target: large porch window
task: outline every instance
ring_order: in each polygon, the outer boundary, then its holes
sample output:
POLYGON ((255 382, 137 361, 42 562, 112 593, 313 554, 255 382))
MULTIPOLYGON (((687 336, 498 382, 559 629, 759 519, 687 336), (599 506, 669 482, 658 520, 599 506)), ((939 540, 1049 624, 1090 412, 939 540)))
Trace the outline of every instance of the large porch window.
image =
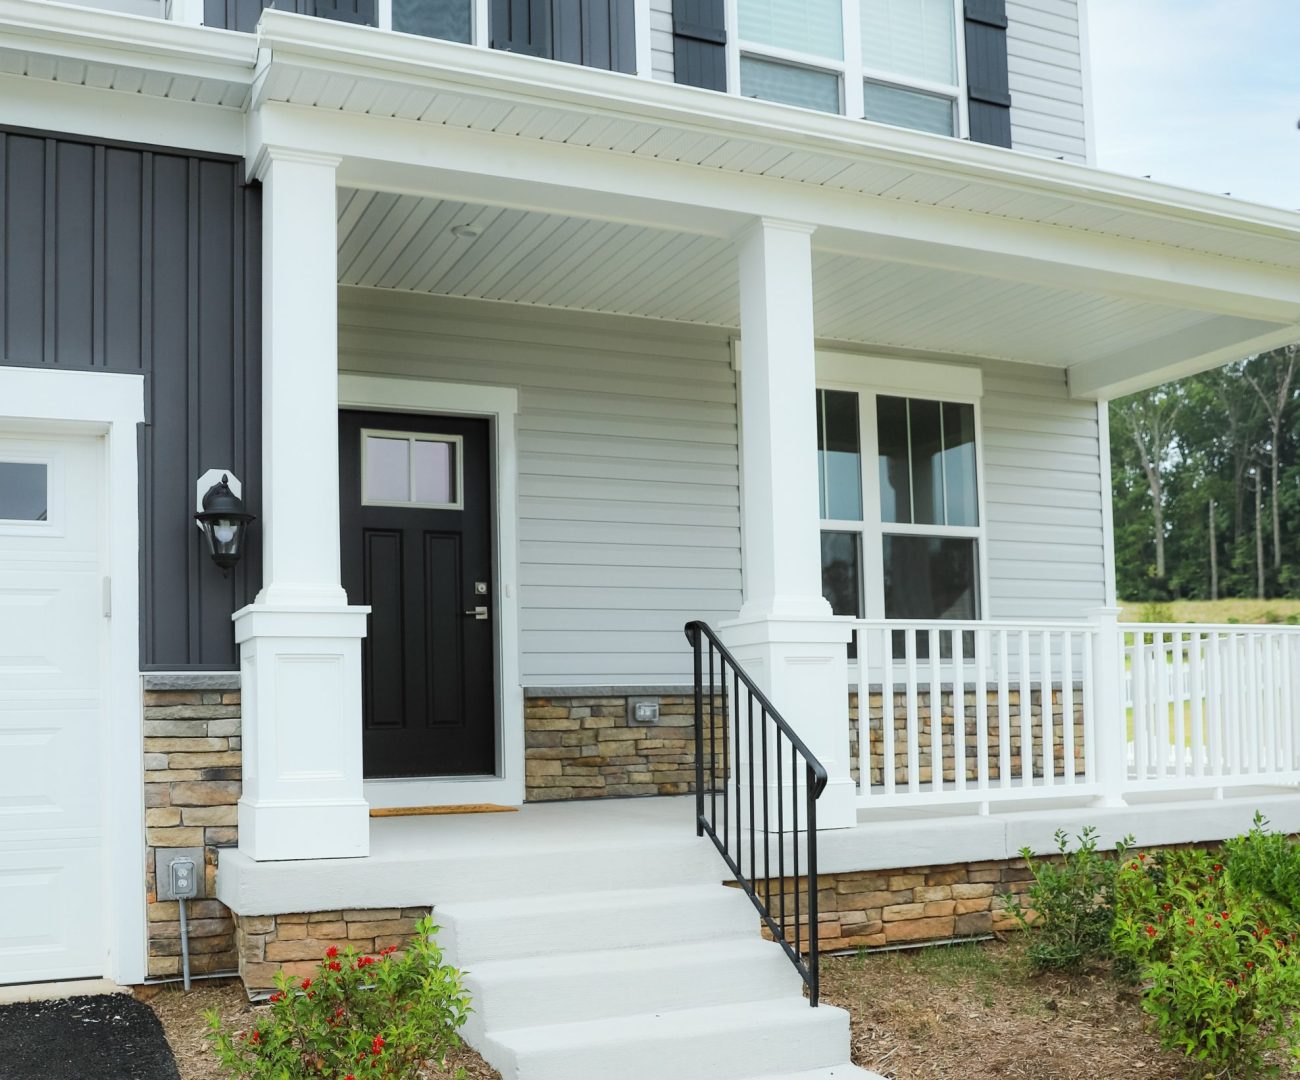
POLYGON ((854 389, 824 388, 817 391, 817 414, 823 591, 835 614, 862 618, 975 620, 981 617, 982 506, 979 487, 977 403, 854 389))
POLYGON ((957 28, 961 25, 960 0, 735 0, 740 94, 940 134, 961 135, 963 126, 961 114, 963 57, 957 28))

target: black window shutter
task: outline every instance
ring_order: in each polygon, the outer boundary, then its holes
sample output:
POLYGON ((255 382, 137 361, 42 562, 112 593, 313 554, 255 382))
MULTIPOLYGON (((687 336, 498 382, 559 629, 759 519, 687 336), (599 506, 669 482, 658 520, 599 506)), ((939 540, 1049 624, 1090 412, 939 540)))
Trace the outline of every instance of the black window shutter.
POLYGON ((726 32, 723 0, 673 0, 674 65, 675 79, 678 83, 726 92, 726 32))
POLYGON ((377 26, 377 0, 308 0, 308 12, 322 18, 368 26, 377 26))
POLYGON ((586 66, 630 73, 635 73, 635 23, 634 0, 551 0, 551 24, 554 59, 586 66))
POLYGON ((964 11, 970 140, 1011 148, 1010 97, 1006 40, 1007 18, 1004 0, 965 0, 964 11))
POLYGON ((491 47, 541 57, 552 57, 551 0, 491 0, 491 47))

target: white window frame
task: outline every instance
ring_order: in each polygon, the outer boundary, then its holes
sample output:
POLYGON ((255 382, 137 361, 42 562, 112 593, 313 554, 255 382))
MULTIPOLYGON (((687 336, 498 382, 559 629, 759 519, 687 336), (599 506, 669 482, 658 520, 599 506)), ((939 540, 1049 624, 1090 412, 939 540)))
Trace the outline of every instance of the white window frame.
POLYGON ((883 538, 888 535, 973 539, 976 543, 976 620, 987 619, 988 583, 987 511, 985 501, 982 383, 978 369, 892 359, 818 355, 817 390, 842 391, 857 393, 862 504, 862 520, 819 518, 819 531, 859 533, 861 549, 860 585, 863 619, 885 619, 883 557, 883 538), (881 517, 876 402, 879 395, 973 406, 976 464, 975 474, 977 526, 925 525, 884 522, 881 517), (864 377, 858 377, 853 369, 861 369, 864 377))
POLYGON ((954 104, 954 137, 964 139, 969 136, 963 0, 951 0, 953 6, 956 82, 950 85, 865 67, 862 61, 860 0, 841 0, 843 59, 830 58, 758 43, 742 41, 739 30, 739 0, 725 0, 727 83, 731 93, 740 95, 740 61, 742 56, 801 67, 839 76, 841 115, 864 120, 864 82, 869 81, 896 88, 921 92, 951 99, 954 104))
POLYGON ((25 519, 0 517, 0 535, 13 536, 32 535, 63 536, 63 457, 60 450, 52 446, 43 453, 6 452, 6 456, 0 457, 0 464, 33 465, 45 466, 46 472, 45 477, 47 509, 45 519, 25 519))
POLYGON ((458 510, 463 510, 463 440, 461 436, 422 432, 395 431, 364 428, 360 433, 362 505, 399 508, 458 510), (366 484, 369 441, 372 437, 397 441, 406 440, 408 445, 418 442, 432 442, 452 445, 453 465, 454 500, 443 503, 418 502, 414 500, 415 480, 415 454, 408 449, 408 490, 413 498, 406 500, 380 500, 368 498, 366 492, 366 484))

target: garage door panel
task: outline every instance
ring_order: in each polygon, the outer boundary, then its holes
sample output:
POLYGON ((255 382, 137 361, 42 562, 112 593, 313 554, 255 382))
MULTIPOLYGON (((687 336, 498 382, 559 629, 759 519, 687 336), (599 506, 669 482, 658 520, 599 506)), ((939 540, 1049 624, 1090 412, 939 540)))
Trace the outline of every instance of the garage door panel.
POLYGON ((8 982, 76 977, 102 969, 101 933, 95 924, 101 875, 99 847, 95 839, 51 844, 39 850, 0 851, 0 937, 0 971, 8 982))
POLYGON ((103 975, 106 965, 102 919, 103 784, 101 755, 104 747, 106 715, 102 701, 107 626, 102 612, 101 501, 102 441, 95 438, 0 435, 0 702, 0 984, 103 975))

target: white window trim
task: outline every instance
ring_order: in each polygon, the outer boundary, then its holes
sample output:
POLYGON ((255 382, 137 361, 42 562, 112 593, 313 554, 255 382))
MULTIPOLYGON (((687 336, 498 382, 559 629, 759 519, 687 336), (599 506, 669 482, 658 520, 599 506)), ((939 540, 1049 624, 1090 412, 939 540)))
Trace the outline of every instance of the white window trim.
POLYGON ((518 407, 517 389, 441 382, 428 379, 340 373, 339 378, 339 408, 431 415, 473 416, 489 419, 496 496, 494 506, 496 593, 494 600, 498 710, 496 775, 479 777, 415 778, 364 780, 364 796, 371 807, 466 804, 488 802, 519 806, 524 801, 524 731, 520 652, 518 583, 517 450, 515 423, 518 407))
POLYGON ((949 98, 954 102, 954 137, 964 139, 969 136, 963 0, 952 0, 955 56, 955 83, 947 84, 867 67, 862 62, 860 0, 841 0, 843 59, 815 55, 770 45, 742 40, 739 29, 739 0, 725 0, 727 84, 731 93, 740 95, 740 61, 742 56, 783 63, 839 76, 841 114, 852 118, 865 119, 864 82, 869 80, 883 85, 949 98))
MULTIPOLYGON (((461 436, 370 428, 364 428, 360 433, 362 505, 397 508, 455 510, 463 510, 463 440, 461 436), (453 458, 453 482, 454 500, 443 503, 418 502, 413 498, 406 500, 382 500, 367 498, 366 491, 367 464, 370 437, 407 441, 408 445, 418 442, 437 442, 451 445, 453 458)), ((408 475, 408 491, 413 494, 415 489, 415 460, 413 452, 409 452, 407 461, 408 475)))
POLYGON ((884 619, 883 539, 887 535, 935 536, 974 539, 977 547, 976 619, 988 619, 988 558, 985 459, 981 403, 982 379, 979 369, 894 359, 818 353, 817 390, 848 391, 858 395, 863 520, 819 519, 819 531, 859 533, 861 546, 860 588, 864 619, 884 619), (928 525, 889 523, 881 521, 876 414, 876 398, 881 395, 971 405, 974 412, 976 466, 976 503, 978 526, 928 525))

